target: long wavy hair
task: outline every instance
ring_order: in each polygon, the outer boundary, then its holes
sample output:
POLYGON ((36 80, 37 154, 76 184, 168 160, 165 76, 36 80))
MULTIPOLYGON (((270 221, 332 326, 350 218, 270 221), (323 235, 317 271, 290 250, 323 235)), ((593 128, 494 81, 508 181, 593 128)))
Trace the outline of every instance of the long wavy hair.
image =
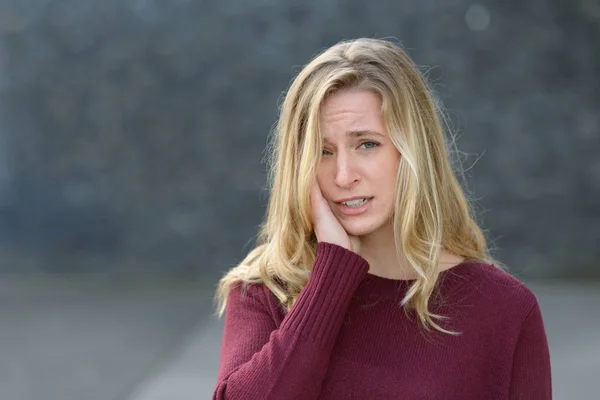
POLYGON ((338 43, 319 54, 303 68, 293 81, 281 105, 279 119, 268 146, 268 189, 270 193, 266 216, 260 228, 256 246, 243 260, 220 279, 215 296, 217 315, 223 316, 231 286, 237 282, 266 285, 284 308, 289 311, 308 281, 316 255, 317 242, 309 215, 310 189, 322 151, 321 133, 319 128, 320 106, 328 95, 344 89, 358 89, 371 90, 381 98, 384 122, 391 140, 401 155, 396 181, 393 226, 397 254, 404 255, 418 276, 409 287, 400 305, 415 311, 422 326, 428 331, 431 327, 449 334, 456 334, 441 327, 434 321, 445 317, 429 312, 429 301, 438 281, 440 253, 444 250, 465 258, 500 265, 490 257, 484 235, 476 222, 473 211, 453 171, 450 156, 451 141, 446 139, 442 125, 444 115, 420 71, 400 46, 386 40, 362 38, 338 43))

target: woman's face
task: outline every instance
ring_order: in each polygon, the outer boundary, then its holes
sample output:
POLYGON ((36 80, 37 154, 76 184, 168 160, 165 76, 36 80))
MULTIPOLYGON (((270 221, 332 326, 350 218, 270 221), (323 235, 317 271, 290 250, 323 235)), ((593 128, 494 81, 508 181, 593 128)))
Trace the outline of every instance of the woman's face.
POLYGON ((335 93, 326 98, 321 107, 321 124, 324 140, 322 158, 317 170, 317 178, 321 191, 340 223, 349 234, 359 236, 367 235, 377 231, 388 224, 393 213, 396 176, 400 158, 400 154, 389 138, 385 128, 381 108, 381 100, 374 92, 363 90, 343 90, 335 93), (358 199, 355 203, 343 204, 345 199, 358 199))

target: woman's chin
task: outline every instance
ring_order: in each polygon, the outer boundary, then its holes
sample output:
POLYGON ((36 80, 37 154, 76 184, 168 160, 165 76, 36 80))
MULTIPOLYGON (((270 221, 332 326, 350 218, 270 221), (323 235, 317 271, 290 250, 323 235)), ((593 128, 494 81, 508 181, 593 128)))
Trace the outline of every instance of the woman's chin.
POLYGON ((384 221, 369 219, 371 220, 366 219, 362 221, 357 220, 355 221, 340 221, 343 227, 349 235, 355 236, 359 237, 369 235, 377 231, 383 230, 386 225, 391 224, 391 220, 384 221))
POLYGON ((368 235, 372 233, 376 230, 373 226, 369 225, 361 224, 347 224, 343 227, 349 235, 358 237, 368 235))

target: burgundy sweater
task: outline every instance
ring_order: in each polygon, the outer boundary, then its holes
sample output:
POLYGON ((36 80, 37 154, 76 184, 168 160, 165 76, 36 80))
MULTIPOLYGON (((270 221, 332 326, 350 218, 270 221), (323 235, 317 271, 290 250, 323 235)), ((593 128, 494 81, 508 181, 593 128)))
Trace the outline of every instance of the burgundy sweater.
POLYGON ((439 322, 444 328, 461 332, 461 336, 453 336, 433 330, 429 333, 418 325, 416 313, 406 313, 399 304, 411 282, 383 278, 368 273, 368 262, 357 254, 331 243, 318 243, 316 258, 310 278, 290 312, 286 313, 269 290, 262 284, 247 285, 244 292, 241 284, 234 285, 227 303, 218 377, 213 399, 257 400, 268 399, 442 399, 446 400, 551 399, 551 379, 549 351, 540 308, 533 293, 518 280, 492 265, 474 262, 465 262, 441 273, 439 290, 430 299, 430 311, 450 318, 439 322))

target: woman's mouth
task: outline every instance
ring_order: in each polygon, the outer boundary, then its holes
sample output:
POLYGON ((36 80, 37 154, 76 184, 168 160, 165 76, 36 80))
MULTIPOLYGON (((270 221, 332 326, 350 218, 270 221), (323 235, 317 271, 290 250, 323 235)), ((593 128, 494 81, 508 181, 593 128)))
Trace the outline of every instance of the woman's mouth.
POLYGON ((348 215, 356 215, 361 214, 367 211, 371 203, 372 197, 365 197, 367 198, 348 200, 350 201, 338 202, 335 203, 338 208, 343 214, 348 215))

